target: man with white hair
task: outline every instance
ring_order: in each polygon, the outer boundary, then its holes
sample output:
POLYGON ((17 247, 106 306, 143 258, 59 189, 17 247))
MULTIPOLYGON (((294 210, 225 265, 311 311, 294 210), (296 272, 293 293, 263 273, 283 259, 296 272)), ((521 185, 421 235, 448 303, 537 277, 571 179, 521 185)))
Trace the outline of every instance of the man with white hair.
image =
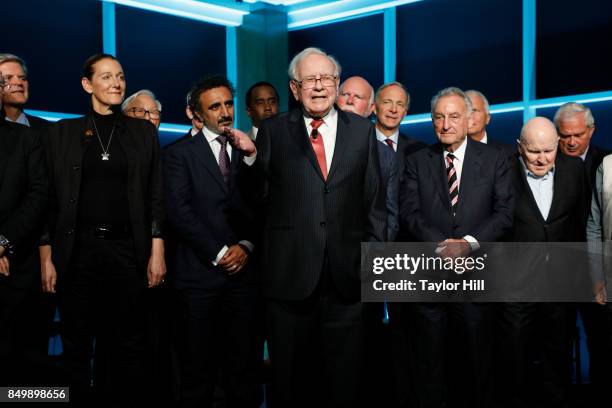
POLYGON ((473 111, 472 110, 471 120, 468 126, 468 134, 472 139, 472 140, 488 144, 505 152, 510 157, 516 156, 516 149, 511 146, 496 139, 489 138, 486 128, 490 122, 491 118, 489 103, 484 94, 476 90, 469 90, 465 92, 472 103, 473 111))
MULTIPOLYGON (((400 227, 417 242, 437 242, 437 253, 443 258, 464 257, 480 248, 480 242, 497 242, 512 225, 513 191, 506 157, 501 151, 467 137, 468 125, 472 108, 470 100, 460 88, 450 87, 440 91, 431 100, 432 123, 439 142, 413 153, 406 162, 405 176, 399 192, 400 214, 400 227)), ((413 305, 413 319, 417 335, 413 336, 416 386, 415 391, 421 406, 438 407, 448 406, 451 399, 459 406, 488 406, 491 339, 487 335, 489 310, 487 304, 465 303, 418 303, 413 305), (464 391, 456 398, 449 394, 448 378, 454 378, 455 388, 464 391), (451 333, 457 339, 450 349, 447 340, 451 333), (462 328, 455 332, 448 328, 453 326, 462 328)))
POLYGON ((336 102, 339 108, 346 112, 352 112, 358 115, 366 118, 370 116, 374 110, 374 90, 367 80, 358 76, 353 76, 345 80, 340 86, 336 102))
MULTIPOLYGON (((518 142, 520 157, 515 164, 512 174, 515 191, 515 206, 512 228, 506 237, 509 242, 585 242, 585 222, 582 216, 586 204, 584 192, 584 168, 580 160, 558 153, 558 135, 552 122, 548 118, 537 117, 530 120, 524 125, 518 142)), ((571 372, 572 341, 575 324, 575 307, 564 303, 541 302, 504 303, 500 305, 500 340, 501 375, 507 377, 501 382, 503 389, 499 398, 503 401, 512 401, 512 406, 541 406, 545 401, 548 406, 567 406, 571 372), (537 350, 536 360, 540 362, 539 374, 531 378, 526 374, 532 370, 533 350, 537 350)), ((540 246, 532 257, 527 249, 522 251, 518 266, 509 267, 522 279, 537 288, 538 278, 556 272, 554 285, 560 291, 569 285, 560 271, 567 262, 561 255, 542 258, 540 246)), ((576 279, 571 285, 575 285, 582 280, 576 279)), ((578 269, 577 274, 587 272, 578 269)))
POLYGON ((254 167, 264 225, 261 254, 262 260, 262 278, 268 321, 270 359, 272 363, 273 389, 270 396, 272 407, 308 407, 315 406, 352 407, 360 405, 362 395, 364 335, 360 297, 360 243, 364 241, 384 241, 386 215, 373 124, 367 119, 334 108, 340 77, 340 66, 334 58, 317 48, 306 48, 295 56, 289 66, 289 85, 295 100, 302 106, 289 112, 277 115, 262 122, 257 137, 257 156, 254 167))
POLYGON ((138 91, 125 99, 121 106, 121 109, 124 114, 136 118, 148 120, 155 125, 155 127, 159 129, 161 118, 162 105, 160 101, 156 99, 155 95, 150 91, 146 89, 138 91))

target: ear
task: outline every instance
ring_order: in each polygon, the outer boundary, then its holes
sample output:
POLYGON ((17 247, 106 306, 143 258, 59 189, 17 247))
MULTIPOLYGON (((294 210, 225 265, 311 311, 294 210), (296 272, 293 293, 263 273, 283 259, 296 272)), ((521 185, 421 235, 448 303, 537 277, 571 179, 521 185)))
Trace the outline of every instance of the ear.
POLYGON ((87 77, 82 77, 81 82, 83 88, 87 93, 91 95, 93 92, 93 88, 91 84, 91 83, 87 77))
POLYGON ((489 113, 488 112, 486 120, 485 125, 488 125, 491 119, 491 114, 489 113))
POLYGON ((187 106, 185 109, 186 116, 191 120, 195 119, 194 118, 194 116, 190 108, 187 106))
POLYGON ((292 79, 289 83, 290 88, 294 97, 296 101, 299 101, 299 91, 297 83, 293 80, 292 79))
POLYGON ((594 125, 590 128, 589 128, 588 132, 588 136, 589 140, 590 140, 595 130, 595 125, 594 125))

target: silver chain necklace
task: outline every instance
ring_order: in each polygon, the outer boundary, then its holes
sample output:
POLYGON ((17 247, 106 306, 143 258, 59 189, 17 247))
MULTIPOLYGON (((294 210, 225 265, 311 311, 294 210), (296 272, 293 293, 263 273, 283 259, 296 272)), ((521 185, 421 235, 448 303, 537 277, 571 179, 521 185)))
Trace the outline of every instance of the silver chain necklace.
POLYGON ((99 132, 96 125, 94 117, 92 115, 92 120, 98 141, 99 141, 102 151, 101 158, 104 162, 110 160, 110 155, 108 152, 111 143, 115 128, 116 122, 117 121, 114 121, 109 140, 105 149, 102 143, 99 132))

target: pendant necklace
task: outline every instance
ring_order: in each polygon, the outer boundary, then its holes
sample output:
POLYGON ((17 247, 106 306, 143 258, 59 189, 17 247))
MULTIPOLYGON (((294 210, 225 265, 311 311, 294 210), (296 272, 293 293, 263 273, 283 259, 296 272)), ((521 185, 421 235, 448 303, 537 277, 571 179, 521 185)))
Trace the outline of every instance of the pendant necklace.
POLYGON ((105 150, 98 130, 95 121, 94 117, 92 115, 92 120, 96 134, 102 150, 101 158, 104 162, 110 160, 110 155, 108 152, 111 143, 115 128, 116 122, 116 121, 113 122, 113 126, 111 132, 107 145, 105 150))

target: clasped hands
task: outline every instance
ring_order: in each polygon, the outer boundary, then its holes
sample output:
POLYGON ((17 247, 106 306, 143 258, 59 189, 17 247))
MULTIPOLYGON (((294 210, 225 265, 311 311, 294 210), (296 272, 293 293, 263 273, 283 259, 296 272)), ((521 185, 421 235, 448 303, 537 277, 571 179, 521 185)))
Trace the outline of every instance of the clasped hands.
POLYGON ((447 239, 439 243, 435 251, 441 258, 455 258, 464 257, 470 254, 471 250, 471 247, 468 241, 464 239, 447 239))

